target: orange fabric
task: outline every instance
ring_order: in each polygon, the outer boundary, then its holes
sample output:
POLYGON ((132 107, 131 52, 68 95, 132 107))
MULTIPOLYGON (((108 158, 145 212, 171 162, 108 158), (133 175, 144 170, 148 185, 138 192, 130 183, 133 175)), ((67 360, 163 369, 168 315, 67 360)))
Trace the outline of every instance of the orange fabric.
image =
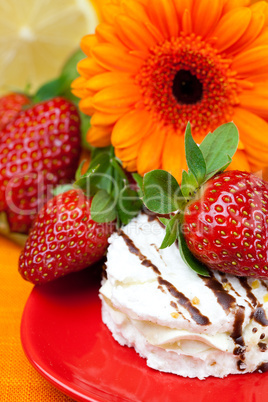
POLYGON ((29 363, 23 352, 20 340, 20 322, 24 306, 31 291, 33 286, 21 278, 17 270, 17 262, 20 251, 20 247, 0 236, 0 402, 71 402, 72 400, 63 394, 47 382, 29 363))

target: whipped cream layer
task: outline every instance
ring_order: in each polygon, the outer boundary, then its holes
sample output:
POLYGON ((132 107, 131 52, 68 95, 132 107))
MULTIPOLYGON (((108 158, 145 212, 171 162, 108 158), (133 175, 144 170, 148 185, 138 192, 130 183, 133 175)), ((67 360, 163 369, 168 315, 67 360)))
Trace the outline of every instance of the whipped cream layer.
POLYGON ((110 237, 106 267, 107 278, 103 279, 100 294, 102 301, 102 319, 119 343, 134 348, 142 357, 146 358, 148 366, 158 370, 188 377, 196 377, 203 379, 209 376, 223 377, 229 374, 253 372, 265 372, 268 368, 268 322, 267 318, 268 302, 268 281, 238 277, 213 271, 210 277, 202 277, 186 266, 181 257, 176 243, 163 250, 159 249, 166 231, 156 217, 143 213, 110 237))

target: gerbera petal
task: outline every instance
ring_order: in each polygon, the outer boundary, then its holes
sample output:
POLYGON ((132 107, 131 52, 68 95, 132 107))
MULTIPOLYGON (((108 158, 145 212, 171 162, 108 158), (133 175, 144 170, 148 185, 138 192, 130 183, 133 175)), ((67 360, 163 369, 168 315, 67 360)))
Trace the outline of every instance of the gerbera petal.
POLYGON ((116 154, 128 170, 139 170, 142 174, 156 167, 169 169, 180 181, 182 168, 186 168, 183 131, 187 121, 192 121, 194 138, 200 143, 208 131, 227 121, 234 120, 240 132, 239 150, 234 158, 232 166, 240 169, 257 168, 268 164, 268 141, 264 134, 268 131, 268 96, 266 91, 268 79, 268 29, 264 26, 268 13, 268 6, 262 2, 254 6, 244 7, 248 0, 105 0, 105 22, 98 27, 94 36, 85 36, 82 40, 82 47, 88 56, 88 60, 79 62, 78 68, 82 78, 73 84, 73 91, 83 99, 80 103, 80 110, 92 116, 89 137, 95 146, 109 145, 111 138, 116 154))
POLYGON ((93 115, 94 111, 95 111, 92 105, 92 97, 89 96, 84 98, 79 101, 79 109, 84 113, 90 116, 93 115))
POLYGON ((96 36, 100 44, 101 43, 109 43, 115 45, 123 46, 123 44, 122 42, 118 37, 116 32, 115 27, 105 23, 100 23, 96 28, 95 33, 96 31, 96 36))
POLYGON ((137 159, 138 152, 140 144, 140 142, 136 142, 136 143, 132 145, 125 148, 116 148, 115 151, 116 156, 123 162, 128 162, 134 159, 137 159))
POLYGON ((198 35, 205 37, 211 30, 215 28, 220 18, 222 12, 223 4, 223 0, 205 0, 199 1, 201 0, 196 0, 194 5, 192 14, 193 32, 198 35))
POLYGON ((98 42, 96 36, 92 34, 90 34, 85 36, 84 36, 81 41, 80 46, 81 46, 81 50, 88 56, 90 55, 91 48, 97 44, 98 42))
POLYGON ((110 145, 111 143, 111 135, 112 127, 91 126, 87 133, 87 140, 92 146, 99 147, 105 147, 110 145))
MULTIPOLYGON (((255 87, 256 85, 259 87, 263 86, 267 86, 268 84, 268 70, 267 72, 262 74, 250 75, 248 78, 248 82, 251 83, 251 86, 245 89, 251 89, 255 87)), ((239 85, 241 82, 242 81, 239 81, 239 85)))
POLYGON ((226 13, 230 11, 235 8, 240 7, 248 6, 250 4, 250 0, 227 0, 226 2, 225 0, 224 10, 223 8, 224 13, 226 13))
POLYGON ((94 59, 90 58, 80 60, 77 65, 77 69, 79 73, 80 74, 86 78, 88 78, 95 74, 99 74, 105 71, 105 69, 98 64, 94 59))
POLYGON ((255 12, 258 13, 262 13, 264 15, 265 19, 265 23, 267 26, 268 20, 268 5, 266 1, 258 1, 258 2, 251 5, 251 9, 255 12))
POLYGON ((233 70, 236 71, 240 75, 258 74, 266 72, 268 67, 268 45, 263 45, 243 52, 237 55, 234 59, 232 65, 233 70))
POLYGON ((253 90, 249 90, 245 91, 242 92, 239 97, 240 103, 241 106, 249 110, 253 113, 256 114, 265 119, 268 119, 268 82, 266 82, 266 85, 261 84, 255 85, 253 90))
POLYGON ((150 33, 154 38, 156 42, 161 42, 164 38, 162 34, 160 32, 155 25, 150 22, 148 15, 145 8, 142 4, 138 4, 136 0, 127 0, 122 2, 122 8, 128 16, 145 25, 145 26, 150 33))
POLYGON ((252 113, 241 108, 236 108, 233 120, 239 129, 241 139, 242 139, 248 157, 249 163, 254 165, 256 167, 260 168, 264 166, 268 166, 268 144, 266 136, 267 135, 263 135, 268 132, 268 123, 263 119, 252 113))
POLYGON ((140 3, 140 4, 135 0, 127 0, 122 2, 122 9, 126 15, 135 19, 136 20, 144 22, 148 20, 148 16, 145 9, 144 5, 140 3))
POLYGON ((227 170, 233 170, 250 171, 250 167, 247 156, 246 152, 243 150, 237 150, 235 154, 232 159, 232 161, 227 170))
POLYGON ((187 170, 187 165, 185 156, 184 147, 184 136, 177 133, 172 130, 166 135, 164 146, 163 149, 162 164, 162 168, 168 171, 173 174, 175 178, 179 181, 181 181, 181 175, 183 169, 187 170))
POLYGON ((91 123, 92 125, 101 126, 109 126, 114 124, 122 115, 120 114, 111 114, 99 112, 94 112, 94 113, 91 119, 91 123))
POLYGON ((263 30, 255 40, 247 45, 243 50, 243 52, 244 52, 251 49, 256 48, 260 46, 266 45, 268 42, 268 29, 266 26, 263 30))
POLYGON ((116 22, 117 29, 119 33, 121 39, 125 45, 131 49, 135 49, 145 51, 147 52, 149 48, 156 44, 156 40, 146 27, 142 22, 138 22, 129 17, 125 15, 121 15, 117 17, 116 22))
POLYGON ((260 173, 260 178, 266 181, 268 181, 268 167, 264 167, 260 173))
POLYGON ((108 6, 104 1, 101 9, 104 21, 110 24, 112 24, 116 15, 118 15, 120 11, 120 7, 119 4, 111 4, 111 2, 108 6))
POLYGON ((174 4, 178 15, 179 21, 182 23, 184 12, 185 14, 185 10, 187 10, 191 13, 192 12, 193 0, 174 0, 174 4))
POLYGON ((85 78, 80 76, 81 77, 78 77, 73 81, 71 85, 72 93, 79 98, 83 98, 87 96, 87 91, 85 88, 85 86, 87 81, 85 78))
POLYGON ((115 113, 122 113, 128 111, 139 100, 141 95, 137 86, 130 84, 121 87, 117 85, 106 88, 96 93, 92 99, 92 106, 97 110, 102 112, 114 114, 115 113))
POLYGON ((246 90, 255 88, 254 87, 254 85, 251 78, 250 81, 245 79, 237 79, 237 84, 239 89, 240 88, 242 90, 246 90))
POLYGON ((133 160, 125 162, 123 162, 123 165, 124 169, 125 169, 130 172, 136 172, 137 170, 137 159, 133 159, 133 160))
POLYGON ((148 5, 147 12, 151 22, 155 24, 159 29, 165 38, 176 37, 179 31, 179 25, 178 20, 176 14, 176 10, 173 3, 173 0, 165 1, 167 0, 159 0, 156 2, 155 0, 151 0, 148 5))
POLYGON ((130 112, 121 118, 116 124, 113 130, 112 135, 112 143, 116 149, 119 147, 122 148, 128 147, 138 142, 147 135, 151 125, 149 116, 148 112, 140 110, 135 110, 130 112))
POLYGON ((182 21, 182 31, 187 35, 191 34, 192 32, 192 19, 190 11, 187 9, 186 9, 183 14, 182 21))
POLYGON ((161 129, 158 125, 152 128, 152 133, 142 140, 139 148, 137 162, 137 167, 139 174, 143 175, 148 172, 154 169, 158 169, 161 167, 161 163, 163 148, 165 137, 165 130, 161 129))
POLYGON ((252 13, 250 9, 248 8, 239 7, 232 10, 227 13, 222 17, 212 35, 217 38, 215 45, 221 52, 226 50, 234 44, 243 35, 247 28, 250 22, 252 13))
POLYGON ((115 85, 120 85, 131 84, 132 82, 130 74, 126 73, 118 72, 114 71, 116 72, 108 72, 94 76, 87 81, 86 86, 89 89, 93 91, 99 91, 107 87, 115 85))
POLYGON ((236 53, 240 52, 257 38, 262 30, 264 26, 265 22, 265 17, 263 13, 254 11, 253 10, 251 19, 248 27, 241 38, 230 48, 229 47, 228 53, 236 53))
POLYGON ((134 56, 120 47, 110 44, 103 43, 96 46, 92 49, 92 54, 96 59, 99 64, 103 67, 109 70, 114 71, 137 72, 139 69, 143 61, 141 59, 134 56))

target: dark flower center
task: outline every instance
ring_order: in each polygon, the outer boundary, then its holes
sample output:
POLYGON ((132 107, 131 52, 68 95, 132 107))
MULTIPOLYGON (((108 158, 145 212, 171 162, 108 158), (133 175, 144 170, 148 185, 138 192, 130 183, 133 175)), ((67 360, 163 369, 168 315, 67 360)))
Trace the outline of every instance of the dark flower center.
POLYGON ((155 122, 165 126, 177 133, 184 134, 187 121, 191 122, 193 132, 200 135, 199 139, 210 131, 214 131, 219 126, 227 121, 231 121, 234 114, 234 109, 239 103, 238 95, 240 82, 231 68, 232 59, 227 59, 208 43, 193 34, 186 36, 174 37, 150 49, 150 55, 144 62, 135 78, 135 83, 140 89, 144 107, 150 114, 155 122))
POLYGON ((199 79, 189 71, 181 69, 176 74, 174 78, 172 89, 173 94, 179 104, 195 104, 201 100, 203 95, 203 86, 199 79))

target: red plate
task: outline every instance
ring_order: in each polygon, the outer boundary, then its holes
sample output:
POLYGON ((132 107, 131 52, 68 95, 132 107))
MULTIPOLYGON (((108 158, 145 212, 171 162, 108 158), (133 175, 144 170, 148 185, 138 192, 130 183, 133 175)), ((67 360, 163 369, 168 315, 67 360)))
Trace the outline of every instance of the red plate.
POLYGON ((260 374, 232 375, 224 379, 209 378, 202 381, 195 379, 186 379, 175 375, 158 372, 147 367, 144 359, 140 358, 133 349, 121 346, 115 342, 106 326, 101 322, 100 301, 98 297, 99 275, 91 270, 86 270, 58 280, 49 284, 34 288, 26 304, 21 325, 21 339, 24 350, 31 364, 52 384, 66 394, 79 401, 110 402, 116 401, 169 402, 179 401, 184 402, 198 401, 215 402, 235 402, 240 401, 247 402, 262 402, 267 401, 268 384, 268 373, 260 374))

